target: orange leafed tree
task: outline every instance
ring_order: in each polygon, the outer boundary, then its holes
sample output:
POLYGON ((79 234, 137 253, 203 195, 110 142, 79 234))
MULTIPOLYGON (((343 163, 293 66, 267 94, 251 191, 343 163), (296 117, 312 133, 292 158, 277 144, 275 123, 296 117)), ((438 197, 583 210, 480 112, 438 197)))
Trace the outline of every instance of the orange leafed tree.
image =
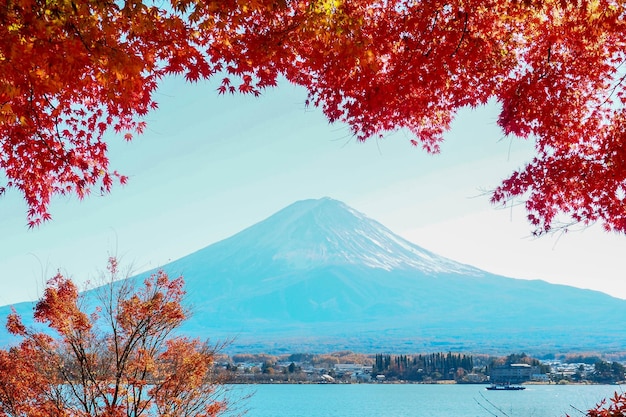
POLYGON ((508 178, 492 193, 492 202, 505 204, 515 198, 525 201, 529 219, 537 234, 547 232, 563 222, 602 223, 607 230, 626 232, 626 122, 624 89, 626 50, 626 2, 619 0, 259 0, 248 1, 220 0, 121 1, 99 0, 5 0, 0 8, 0 165, 5 173, 4 186, 19 189, 27 201, 31 227, 50 217, 47 208, 53 194, 74 193, 82 197, 95 187, 107 193, 116 180, 124 182, 127 178, 110 169, 103 133, 110 128, 128 139, 145 128, 142 117, 157 105, 152 96, 161 79, 170 74, 181 74, 190 81, 220 77, 219 93, 259 94, 264 88, 275 86, 279 76, 308 89, 307 103, 321 108, 330 121, 346 122, 360 141, 398 129, 407 129, 413 136, 412 143, 434 153, 459 109, 496 101, 501 107, 498 123, 504 134, 535 140, 536 157, 508 178))
MULTIPOLYGON (((147 279, 142 287, 135 290, 128 282, 118 281, 100 288, 97 300, 81 296, 72 281, 59 274, 49 281, 44 294, 36 306, 34 316, 37 321, 47 324, 49 331, 39 332, 26 328, 15 313, 8 317, 7 330, 23 339, 20 344, 0 351, 0 416, 23 417, 29 416, 88 417, 190 416, 211 417, 222 414, 227 409, 227 401, 213 373, 213 361, 215 350, 206 343, 173 334, 188 314, 181 304, 184 293, 182 278, 171 279, 163 272, 158 272, 147 279), (91 303, 93 310, 89 315, 86 310, 91 303)), ((116 259, 110 259, 109 272, 114 279, 117 274, 116 259)))

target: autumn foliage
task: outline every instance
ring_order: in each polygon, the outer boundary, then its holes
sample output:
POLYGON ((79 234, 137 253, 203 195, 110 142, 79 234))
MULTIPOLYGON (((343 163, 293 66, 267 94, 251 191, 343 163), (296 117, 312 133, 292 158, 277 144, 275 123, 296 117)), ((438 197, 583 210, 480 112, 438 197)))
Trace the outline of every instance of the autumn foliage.
POLYGON ((585 416, 588 417, 622 417, 626 416, 626 394, 616 392, 613 397, 610 398, 608 402, 604 400, 591 409, 586 411, 585 416))
POLYGON ((524 200, 532 226, 538 234, 566 224, 601 222, 606 229, 626 232, 625 186, 626 176, 626 122, 623 66, 626 56, 626 2, 619 0, 400 0, 390 1, 356 0, 150 1, 68 0, 5 0, 0 8, 0 164, 6 175, 6 186, 21 190, 29 206, 28 218, 31 227, 50 217, 47 208, 53 194, 76 193, 80 198, 95 187, 107 193, 116 179, 123 182, 127 179, 110 168, 104 134, 109 128, 129 139, 146 128, 142 117, 157 106, 153 96, 160 80, 169 74, 181 74, 189 81, 219 77, 219 93, 259 94, 264 88, 275 86, 280 76, 308 90, 307 104, 320 107, 330 121, 346 122, 360 141, 397 129, 407 129, 413 135, 411 142, 435 153, 458 110, 495 101, 502 106, 498 121, 504 134, 534 140, 537 156, 493 191, 492 202, 505 204, 513 199, 524 200))
MULTIPOLYGON (((227 405, 212 372, 214 351, 207 343, 172 334, 188 314, 181 304, 184 293, 182 278, 171 279, 162 271, 147 278, 142 288, 134 289, 125 281, 113 282, 99 289, 97 302, 79 294, 73 282, 59 274, 50 280, 43 296, 35 307, 35 320, 48 326, 48 331, 40 332, 26 328, 15 313, 8 317, 7 329, 22 340, 19 345, 0 351, 0 416, 84 417, 181 416, 214 417, 225 411, 227 405), (90 303, 92 312, 86 313, 90 303)), ((112 258, 108 268, 112 278, 117 277, 117 263, 112 258)))

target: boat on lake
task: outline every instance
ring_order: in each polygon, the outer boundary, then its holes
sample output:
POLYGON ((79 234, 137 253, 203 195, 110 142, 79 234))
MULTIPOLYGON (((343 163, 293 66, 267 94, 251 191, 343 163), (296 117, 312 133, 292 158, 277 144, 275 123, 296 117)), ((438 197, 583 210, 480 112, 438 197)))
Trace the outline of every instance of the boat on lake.
POLYGON ((519 385, 499 384, 490 384, 492 385, 486 387, 487 390, 524 390, 526 387, 519 385))

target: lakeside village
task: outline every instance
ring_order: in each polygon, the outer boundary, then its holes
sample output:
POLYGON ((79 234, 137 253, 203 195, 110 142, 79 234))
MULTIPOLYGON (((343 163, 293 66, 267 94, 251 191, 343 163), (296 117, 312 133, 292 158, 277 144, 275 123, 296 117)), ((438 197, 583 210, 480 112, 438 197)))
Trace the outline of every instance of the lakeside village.
POLYGON ((382 354, 368 355, 349 352, 337 352, 323 355, 305 354, 296 354, 276 356, 264 354, 239 354, 231 356, 220 355, 216 359, 216 372, 227 383, 255 384, 260 383, 422 383, 518 384, 530 383, 541 384, 615 384, 626 380, 624 362, 606 360, 597 355, 563 355, 557 358, 550 357, 540 360, 524 354, 512 354, 505 357, 496 357, 485 355, 470 355, 451 353, 438 353, 411 355, 392 355, 382 354))

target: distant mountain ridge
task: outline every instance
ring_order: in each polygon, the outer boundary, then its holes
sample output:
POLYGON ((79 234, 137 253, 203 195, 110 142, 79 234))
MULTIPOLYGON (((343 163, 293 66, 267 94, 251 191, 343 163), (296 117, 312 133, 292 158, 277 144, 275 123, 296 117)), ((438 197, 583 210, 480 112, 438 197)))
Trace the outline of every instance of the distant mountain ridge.
MULTIPOLYGON (((413 352, 438 349, 488 352, 578 350, 616 351, 626 346, 626 332, 619 323, 626 313, 626 302, 601 293, 538 281, 519 280, 497 276, 434 254, 398 236, 382 225, 337 200, 324 198, 296 202, 264 220, 230 237, 163 266, 170 275, 184 274, 188 297, 195 313, 182 330, 192 335, 221 339, 237 337, 230 349, 237 351, 261 351, 318 352, 337 350, 413 352)), ((31 307, 18 304, 20 312, 31 307)))

